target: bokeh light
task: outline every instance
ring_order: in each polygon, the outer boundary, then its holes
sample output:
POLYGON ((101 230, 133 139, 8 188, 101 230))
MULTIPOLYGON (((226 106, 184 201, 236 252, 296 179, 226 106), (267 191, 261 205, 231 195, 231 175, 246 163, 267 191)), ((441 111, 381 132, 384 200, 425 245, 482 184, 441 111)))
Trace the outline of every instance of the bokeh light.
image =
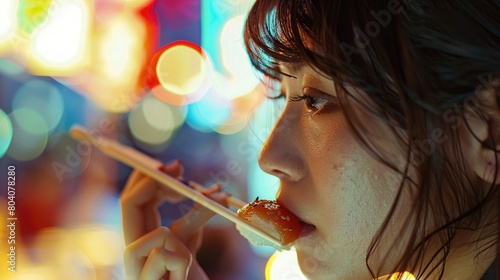
POLYGON ((25 72, 24 69, 17 64, 10 61, 4 59, 0 59, 0 72, 2 72, 7 75, 10 75, 15 76, 24 72, 25 72))
POLYGON ((128 123, 134 139, 139 141, 140 143, 151 146, 164 146, 172 136, 174 131, 182 125, 186 117, 186 113, 184 108, 164 103, 152 95, 147 95, 142 101, 140 105, 133 109, 130 113, 128 119, 128 123))
POLYGON ((18 9, 17 13, 18 15, 18 26, 20 30, 22 36, 26 36, 30 34, 43 23, 46 22, 49 16, 49 10, 56 1, 54 0, 33 1, 27 0, 19 0, 18 4, 18 9))
MULTIPOLYGON (((246 13, 254 0, 24 0, 0 0, 0 55, 0 72, 3 76, 1 102, 5 112, 0 110, 0 155, 10 156, 20 175, 29 172, 30 183, 18 181, 19 189, 27 191, 20 197, 25 223, 18 235, 19 270, 14 277, 21 279, 115 279, 109 276, 111 268, 122 265, 122 237, 117 194, 124 185, 131 169, 97 152, 80 159, 77 154, 82 155, 79 144, 68 137, 67 131, 72 124, 79 123, 93 131, 107 119, 113 128, 102 132, 107 137, 150 154, 161 161, 176 157, 183 159, 189 168, 185 177, 202 182, 222 178, 231 162, 241 164, 225 188, 238 197, 245 197, 247 179, 260 186, 250 196, 274 197, 274 191, 267 187, 257 165, 258 146, 247 143, 247 118, 259 100, 255 93, 258 80, 253 72, 243 46, 242 29, 246 13), (49 205, 57 205, 59 215, 49 219, 41 211, 49 205), (229 137, 233 148, 220 147, 230 144, 219 141, 223 137, 229 137), (210 6, 210 15, 206 17, 202 7, 210 6), (71 169, 54 169, 56 162, 71 169), (150 75, 155 77, 156 85, 149 84, 150 75), (149 63, 154 53, 158 53, 155 63, 149 63), (32 186, 45 191, 33 192, 32 186), (63 205, 54 201, 70 201, 63 205), (208 52, 203 42, 210 44, 208 52), (239 143, 249 144, 240 149, 239 143), (45 80, 35 76, 49 76, 45 80), (214 23, 207 27, 203 22, 214 23), (251 170, 251 180, 247 174, 251 170)), ((230 271, 239 274, 229 279, 262 279, 264 263, 270 252, 251 254, 246 246, 244 251, 236 250, 234 259, 245 263, 245 268, 235 267, 230 271)), ((228 270, 220 264, 213 264, 214 273, 226 274, 228 270)), ((235 249, 234 239, 220 243, 235 249)), ((124 280, 125 274, 114 278, 124 280)))
POLYGON ((275 252, 268 261, 265 271, 265 280, 305 280, 307 279, 302 273, 299 267, 297 259, 296 251, 292 250, 289 251, 275 252))
POLYGON ((117 263, 121 260, 122 256, 123 243, 121 234, 113 230, 97 226, 93 226, 91 227, 78 229, 73 232, 72 235, 78 242, 76 243, 80 251, 91 261, 94 266, 111 266, 117 263))
POLYGON ((142 8, 150 4, 154 1, 152 0, 122 0, 126 5, 127 8, 138 9, 142 8))
POLYGON ((187 95, 198 91, 203 85, 207 79, 205 59, 203 57, 200 52, 189 46, 180 44, 172 47, 164 51, 160 56, 156 67, 157 75, 161 85, 167 90, 175 94, 182 95, 187 95))
POLYGON ((189 109, 187 118, 187 122, 191 127, 195 129, 203 132, 207 132, 216 131, 217 128, 225 122, 227 121, 231 114, 231 102, 220 96, 210 91, 203 99, 195 103, 189 105, 189 109))
POLYGON ((17 18, 16 19, 17 0, 2 0, 0 3, 0 44, 1 44, 9 40, 14 34, 16 28, 16 24, 17 18))
POLYGON ((20 108, 9 114, 12 123, 13 131, 13 135, 11 143, 7 153, 10 157, 19 161, 30 161, 40 156, 46 147, 48 140, 48 128, 42 116, 37 112, 27 108, 20 108))
POLYGON ((262 199, 267 199, 274 200, 279 187, 280 182, 278 178, 269 174, 264 172, 259 166, 257 161, 253 161, 249 164, 248 177, 248 196, 251 200, 256 198, 257 196, 262 199))
POLYGON ((141 48, 143 44, 143 39, 145 31, 144 25, 140 20, 133 16, 129 15, 123 15, 114 18, 100 35, 100 45, 98 51, 100 64, 99 65, 99 72, 105 77, 110 79, 114 82, 121 82, 133 79, 137 76, 140 69, 138 62, 143 61, 145 55, 141 48))
POLYGON ((245 16, 241 15, 230 19, 224 26, 220 35, 220 49, 222 62, 229 75, 217 74, 213 82, 214 88, 222 95, 231 99, 236 98, 249 93, 259 84, 259 80, 250 63, 249 58, 245 50, 243 38, 243 29, 245 20, 245 16))
POLYGON ((11 142, 13 134, 12 124, 10 120, 8 115, 2 110, 0 108, 0 158, 4 156, 11 142))
MULTIPOLYGON (((42 280, 52 280, 55 274, 58 274, 57 268, 46 265, 31 265, 20 269, 16 272, 16 280, 35 280, 33 279, 42 280)), ((82 279, 81 278, 80 275, 78 278, 82 279)))
MULTIPOLYGON (((265 272, 265 280, 305 280, 307 279, 301 271, 298 263, 296 251, 294 249, 287 251, 275 252, 269 259, 266 265, 265 272)), ((379 277, 373 280, 416 280, 416 277, 412 273, 408 272, 404 272, 400 273, 398 272, 379 277)), ((332 279, 336 277, 332 277, 332 279)))
POLYGON ((256 90, 255 90, 247 94, 231 100, 231 116, 222 125, 214 130, 220 134, 233 134, 238 132, 244 129, 248 124, 248 119, 254 109, 260 105, 262 97, 261 97, 256 90))
POLYGON ((70 0, 59 0, 52 2, 46 22, 38 27, 32 34, 30 49, 33 56, 33 73, 44 72, 50 69, 61 75, 68 75, 75 70, 85 62, 85 46, 88 35, 89 15, 89 11, 86 1, 82 0, 68 1, 70 0))
POLYGON ((33 252, 39 257, 29 266, 23 266, 18 273, 29 279, 109 279, 111 278, 96 277, 96 271, 104 267, 108 267, 116 265, 121 260, 124 247, 123 240, 121 234, 103 225, 97 224, 88 224, 74 227, 70 229, 49 227, 42 230, 37 236, 32 243, 33 252), (29 278, 36 269, 43 267, 49 270, 39 276, 48 276, 48 278, 39 277, 29 278), (54 278, 57 274, 58 278, 54 278))
MULTIPOLYGON (((53 131, 59 123, 62 117, 64 109, 64 105, 62 96, 59 90, 53 85, 42 80, 32 80, 20 87, 13 98, 12 105, 13 110, 25 108, 30 109, 40 115, 44 120, 49 132, 53 131)), ((26 130, 30 130, 30 128, 25 128, 26 130)), ((24 126, 24 123, 20 124, 24 126)))
MULTIPOLYGON (((402 272, 404 273, 399 273, 393 274, 389 280, 416 280, 416 278, 412 273, 408 272, 402 272)), ((384 279, 387 277, 383 278, 381 276, 379 279, 384 279)))

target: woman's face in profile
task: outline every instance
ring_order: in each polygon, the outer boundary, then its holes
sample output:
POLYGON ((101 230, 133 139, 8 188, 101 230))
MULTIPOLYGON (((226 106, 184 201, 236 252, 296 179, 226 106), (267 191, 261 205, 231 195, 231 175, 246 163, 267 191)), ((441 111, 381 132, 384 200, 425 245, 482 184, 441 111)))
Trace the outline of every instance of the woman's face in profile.
MULTIPOLYGON (((339 106, 333 82, 304 65, 298 69, 281 65, 281 71, 296 77, 283 77, 281 84, 282 95, 286 94, 286 105, 279 120, 261 152, 259 163, 263 170, 280 178, 281 184, 276 198, 303 221, 314 226, 305 226, 301 236, 295 245, 300 266, 305 275, 315 279, 370 279, 371 277, 366 267, 365 260, 370 243, 384 220, 396 196, 401 178, 371 156, 357 142, 349 132, 344 115, 339 106)), ((389 134, 375 118, 371 117, 360 107, 358 114, 366 127, 374 130, 370 132, 374 140, 382 144, 384 152, 393 154, 394 161, 404 160, 398 158, 397 144, 391 142, 389 134)), ((401 221, 408 210, 404 203, 395 211, 394 223, 389 225, 388 230, 391 238, 403 238, 397 235, 401 221)), ((379 260, 383 257, 375 256, 373 260, 379 260)))

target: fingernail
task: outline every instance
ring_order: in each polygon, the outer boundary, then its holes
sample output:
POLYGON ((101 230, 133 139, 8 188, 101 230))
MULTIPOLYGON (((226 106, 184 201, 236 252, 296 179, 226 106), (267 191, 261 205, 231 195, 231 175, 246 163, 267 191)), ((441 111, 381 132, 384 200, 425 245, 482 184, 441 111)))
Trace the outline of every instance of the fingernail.
POLYGON ((170 167, 178 165, 182 165, 182 161, 177 159, 178 160, 176 160, 169 162, 165 163, 158 167, 159 170, 164 172, 167 171, 167 168, 170 167))
POLYGON ((168 165, 169 164, 165 165, 162 165, 158 167, 158 171, 159 170, 163 172, 166 172, 167 170, 166 169, 168 165))

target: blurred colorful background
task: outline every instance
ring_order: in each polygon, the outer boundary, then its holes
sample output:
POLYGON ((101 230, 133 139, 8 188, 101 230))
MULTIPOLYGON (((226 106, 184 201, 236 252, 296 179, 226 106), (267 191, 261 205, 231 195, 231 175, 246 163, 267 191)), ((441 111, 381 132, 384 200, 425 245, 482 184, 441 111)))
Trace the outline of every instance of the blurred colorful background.
MULTIPOLYGON (((107 157, 97 150, 73 140, 67 132, 75 124, 87 127, 93 134, 108 137, 165 162, 180 158, 185 166, 185 177, 208 186, 215 182, 224 184, 224 190, 245 201, 253 200, 256 196, 273 199, 279 182, 261 171, 257 164, 257 155, 279 109, 263 97, 266 89, 259 74, 252 69, 244 49, 241 29, 253 0, 0 0, 0 142, 1 172, 0 215, 6 226, 15 217, 15 272, 9 271, 11 229, 7 226, 0 227, 1 253, 0 279, 125 279, 122 262, 123 245, 119 196, 132 169, 107 157), (15 170, 15 196, 8 195, 8 167, 15 170), (14 216, 9 213, 8 205, 15 206, 14 216)), ((198 259, 212 279, 264 279, 265 274, 280 274, 271 279, 301 279, 296 267, 265 267, 274 251, 269 248, 252 246, 237 233, 233 224, 216 216, 208 224, 198 259)), ((165 225, 178 218, 192 206, 192 202, 184 201, 177 205, 165 204, 161 206, 162 220, 165 225)))

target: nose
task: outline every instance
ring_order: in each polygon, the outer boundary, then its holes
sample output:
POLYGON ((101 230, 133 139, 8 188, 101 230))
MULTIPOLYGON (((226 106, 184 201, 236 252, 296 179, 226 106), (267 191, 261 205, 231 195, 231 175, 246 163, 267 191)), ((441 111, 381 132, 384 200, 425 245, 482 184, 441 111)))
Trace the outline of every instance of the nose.
POLYGON ((259 155, 259 166, 264 172, 277 177, 283 180, 298 181, 304 176, 305 170, 305 166, 304 157, 302 156, 300 128, 298 122, 298 114, 289 113, 285 108, 285 110, 274 127, 262 148, 259 155))

